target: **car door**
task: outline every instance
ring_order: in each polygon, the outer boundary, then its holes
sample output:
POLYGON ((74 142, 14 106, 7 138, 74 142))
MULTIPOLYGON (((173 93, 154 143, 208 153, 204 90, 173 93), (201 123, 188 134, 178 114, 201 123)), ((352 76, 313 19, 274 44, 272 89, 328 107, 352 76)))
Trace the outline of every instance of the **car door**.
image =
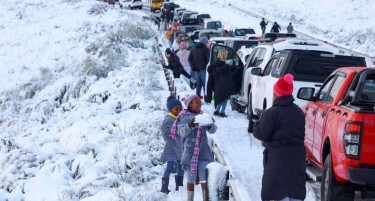
POLYGON ((255 114, 259 115, 259 113, 262 109, 263 111, 263 102, 265 90, 267 80, 270 75, 271 72, 273 67, 275 67, 277 63, 277 58, 274 58, 269 61, 261 75, 257 76, 254 75, 254 83, 252 87, 252 107, 255 113, 255 114))
POLYGON ((317 161, 315 157, 312 158, 311 156, 314 155, 314 147, 313 149, 314 143, 314 135, 318 132, 314 132, 315 126, 315 121, 317 114, 318 109, 321 104, 323 103, 324 99, 334 80, 334 76, 330 76, 327 80, 323 85, 319 92, 316 95, 316 100, 312 102, 309 102, 305 109, 305 146, 307 150, 307 157, 312 160, 317 161))
POLYGON ((322 93, 323 97, 319 96, 320 100, 319 100, 321 103, 318 108, 315 117, 314 129, 313 150, 313 155, 319 164, 323 164, 322 157, 323 141, 324 139, 326 128, 331 125, 331 122, 332 118, 330 118, 332 114, 333 113, 329 112, 330 108, 332 107, 332 103, 337 94, 339 89, 344 81, 344 77, 339 75, 337 75, 332 78, 332 82, 331 86, 326 88, 327 89, 328 89, 327 93, 323 94, 322 93))
MULTIPOLYGON (((233 94, 237 94, 241 92, 242 78, 244 65, 239 57, 235 51, 231 48, 223 45, 217 44, 212 44, 210 50, 210 58, 207 67, 211 64, 215 63, 218 60, 217 57, 219 50, 223 49, 227 51, 227 59, 226 63, 231 66, 232 73, 232 77, 234 89, 233 94)), ((206 73, 205 88, 205 94, 207 94, 207 84, 209 76, 208 72, 206 73)))

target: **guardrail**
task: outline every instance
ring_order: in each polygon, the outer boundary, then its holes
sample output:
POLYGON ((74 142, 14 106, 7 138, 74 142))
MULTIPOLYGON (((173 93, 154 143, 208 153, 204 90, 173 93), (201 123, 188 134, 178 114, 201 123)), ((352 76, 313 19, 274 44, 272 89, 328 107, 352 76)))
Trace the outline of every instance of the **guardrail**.
MULTIPOLYGON (((365 53, 352 50, 350 48, 338 45, 328 41, 320 39, 302 32, 296 31, 292 31, 302 37, 318 40, 324 42, 333 46, 339 49, 340 53, 340 54, 344 54, 352 56, 360 56, 365 57, 367 65, 368 66, 375 66, 375 57, 365 53)), ((243 9, 236 6, 232 4, 229 4, 229 6, 233 7, 233 8, 238 10, 251 16, 258 18, 264 18, 268 21, 273 23, 275 21, 270 20, 263 16, 243 9)), ((281 25, 279 24, 282 28, 286 29, 286 26, 281 25)))

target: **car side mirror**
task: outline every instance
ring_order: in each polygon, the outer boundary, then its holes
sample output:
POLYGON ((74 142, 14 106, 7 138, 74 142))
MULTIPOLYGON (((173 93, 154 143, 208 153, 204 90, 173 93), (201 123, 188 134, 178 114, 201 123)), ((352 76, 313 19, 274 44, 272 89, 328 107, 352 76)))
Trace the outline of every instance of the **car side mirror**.
POLYGON ((252 75, 260 76, 262 71, 261 68, 257 67, 256 67, 252 69, 251 72, 252 75))
POLYGON ((297 98, 304 100, 309 101, 313 100, 315 91, 315 88, 309 87, 304 87, 300 88, 297 94, 297 98))

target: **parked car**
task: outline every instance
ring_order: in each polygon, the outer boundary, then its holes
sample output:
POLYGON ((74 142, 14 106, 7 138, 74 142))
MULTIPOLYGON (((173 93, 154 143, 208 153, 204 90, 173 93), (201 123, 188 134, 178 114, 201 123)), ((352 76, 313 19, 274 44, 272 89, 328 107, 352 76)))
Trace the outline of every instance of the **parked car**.
POLYGON ((237 29, 233 29, 235 30, 233 31, 236 38, 242 38, 249 39, 249 37, 254 36, 254 40, 256 35, 256 34, 254 30, 255 29, 249 28, 235 28, 237 29), (245 38, 246 37, 248 38, 245 38))
POLYGON ((324 43, 312 40, 302 39, 295 39, 291 38, 289 39, 278 39, 273 42, 260 44, 254 49, 249 57, 246 61, 244 68, 241 93, 231 98, 232 109, 234 109, 241 113, 247 111, 248 115, 248 119, 250 117, 249 102, 249 95, 254 82, 256 77, 251 74, 251 70, 256 67, 260 68, 263 71, 268 62, 275 53, 288 49, 291 50, 306 49, 304 50, 318 51, 327 53, 332 54, 338 54, 339 52, 335 47, 328 45, 324 43))
POLYGON ((142 0, 119 0, 120 9, 121 8, 128 8, 132 10, 133 9, 137 8, 142 9, 143 5, 143 4, 142 0))
MULTIPOLYGON (((348 56, 329 54, 325 52, 306 50, 301 50, 283 50, 273 55, 263 71, 259 68, 253 68, 251 71, 253 78, 250 84, 248 115, 249 115, 249 130, 251 133, 253 121, 259 118, 263 111, 271 107, 273 98, 273 85, 277 82, 278 78, 283 76, 288 73, 294 75, 294 85, 293 94, 296 98, 299 87, 313 87, 318 88, 331 73, 337 68, 351 66, 366 66, 365 57, 348 56)), ((306 102, 302 100, 295 100, 295 103, 300 106, 303 106, 306 102)))
POLYGON ((150 11, 152 11, 150 12, 159 11, 163 4, 163 0, 150 0, 150 11))
POLYGON ((250 48, 254 49, 258 44, 258 40, 249 40, 237 38, 232 38, 225 41, 224 44, 225 45, 232 48, 233 50, 237 52, 241 47, 250 48))
POLYGON ((210 20, 205 20, 204 23, 204 29, 208 29, 221 30, 223 27, 222 23, 220 22, 222 21, 214 20, 208 19, 210 20))
POLYGON ((204 23, 204 20, 211 19, 211 16, 208 14, 199 14, 198 13, 197 18, 201 20, 202 23, 204 23))
POLYGON ((213 38, 214 37, 221 37, 222 35, 222 33, 221 32, 217 30, 207 29, 202 29, 204 30, 200 30, 198 36, 200 37, 198 38, 207 37, 209 39, 213 38))
POLYGON ((308 164, 307 169, 307 174, 316 181, 321 181, 321 195, 320 197, 322 201, 354 201, 355 191, 360 191, 362 198, 375 198, 375 107, 375 68, 351 67, 353 68, 340 68, 334 71, 325 81, 315 95, 315 88, 301 88, 298 93, 297 97, 304 100, 309 101, 302 108, 305 114, 306 125, 305 134, 305 144, 307 160, 308 164))
POLYGON ((273 33, 265 33, 260 36, 259 41, 262 42, 270 42, 274 41, 279 38, 295 38, 298 36, 294 33, 275 33, 271 32, 273 33))

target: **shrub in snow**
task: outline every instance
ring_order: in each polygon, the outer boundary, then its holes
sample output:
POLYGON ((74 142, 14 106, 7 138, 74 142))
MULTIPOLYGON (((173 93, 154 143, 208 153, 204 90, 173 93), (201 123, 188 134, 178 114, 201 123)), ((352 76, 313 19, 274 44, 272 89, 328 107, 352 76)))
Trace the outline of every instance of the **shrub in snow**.
POLYGON ((107 13, 108 7, 108 5, 101 3, 99 4, 97 4, 91 7, 88 11, 89 14, 93 15, 97 15, 104 14, 106 11, 107 13))

